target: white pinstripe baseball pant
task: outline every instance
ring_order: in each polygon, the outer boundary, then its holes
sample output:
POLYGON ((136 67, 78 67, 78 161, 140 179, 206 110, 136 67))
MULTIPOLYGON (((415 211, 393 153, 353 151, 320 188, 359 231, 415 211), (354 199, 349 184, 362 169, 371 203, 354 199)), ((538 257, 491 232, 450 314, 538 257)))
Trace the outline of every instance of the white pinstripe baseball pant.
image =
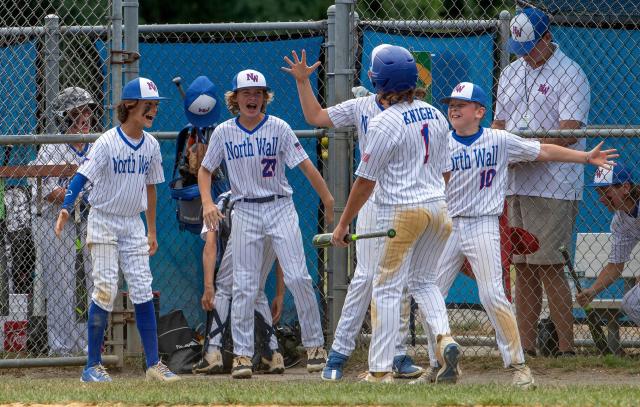
POLYGON ((378 206, 378 229, 394 228, 397 233, 396 238, 385 240, 374 279, 372 305, 372 337, 369 352, 369 371, 374 372, 391 372, 400 321, 400 314, 402 290, 406 282, 409 293, 419 305, 422 315, 426 315, 427 310, 438 318, 423 322, 430 324, 430 329, 437 335, 448 335, 450 332, 444 300, 440 291, 436 285, 437 262, 451 230, 451 221, 447 214, 446 204, 444 199, 432 202, 414 205, 378 206))
MULTIPOLYGON (((231 240, 229 240, 222 258, 220 266, 215 278, 216 290, 214 298, 214 305, 217 312, 222 323, 224 323, 229 315, 230 302, 232 298, 233 280, 233 261, 231 240)), ((266 239, 264 245, 264 254, 262 264, 260 270, 260 286, 257 296, 255 308, 264 318, 266 323, 273 325, 269 303, 264 291, 266 280, 273 266, 276 256, 269 239, 266 239)), ((219 333, 210 339, 210 345, 221 348, 222 333, 219 333)), ((274 350, 278 350, 278 343, 274 333, 270 339, 270 349, 274 350)), ((219 329, 215 319, 212 324, 210 332, 219 329)))
POLYGON ((253 313, 260 284, 260 268, 264 254, 265 238, 270 238, 277 257, 283 270, 285 283, 293 296, 300 322, 302 342, 306 348, 323 346, 324 341, 318 304, 311 277, 308 273, 297 212, 291 198, 282 198, 272 202, 262 203, 237 202, 234 207, 234 223, 231 234, 233 254, 233 306, 231 312, 231 322, 235 355, 252 357, 254 353, 254 322, 253 313))
MULTIPOLYGON (((504 289, 500 249, 499 220, 497 216, 484 216, 480 217, 453 217, 453 226, 451 236, 447 242, 442 255, 438 263, 438 273, 437 283, 445 298, 463 264, 465 257, 469 260, 478 285, 480 300, 496 332, 496 339, 505 367, 514 364, 524 363, 524 356, 516 320, 511 303, 507 300, 504 289)), ((430 336, 430 357, 435 354, 435 336, 430 336)), ((435 317, 427 314, 427 319, 435 317)), ((434 364, 435 356, 430 361, 434 364)))
MULTIPOLYGON (((349 284, 347 293, 335 334, 332 350, 349 357, 355 348, 356 337, 360 334, 363 322, 371 301, 375 271, 378 263, 379 251, 383 239, 364 239, 356 241, 356 252, 357 264, 352 278, 349 284)), ((356 234, 370 233, 377 231, 377 211, 376 206, 371 199, 366 202, 358 213, 356 228, 356 234)), ((403 308, 401 314, 402 321, 400 325, 400 330, 396 347, 396 356, 406 354, 406 340, 408 333, 408 327, 410 306, 408 297, 405 290, 403 296, 403 308)))

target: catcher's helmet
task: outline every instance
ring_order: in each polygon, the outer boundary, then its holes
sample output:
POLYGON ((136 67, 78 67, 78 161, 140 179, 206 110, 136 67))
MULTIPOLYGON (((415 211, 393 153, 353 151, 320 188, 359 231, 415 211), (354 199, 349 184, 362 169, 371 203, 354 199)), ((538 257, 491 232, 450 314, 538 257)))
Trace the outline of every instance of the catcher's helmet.
POLYGON ((390 45, 378 50, 373 57, 370 73, 371 82, 377 92, 395 92, 407 90, 416 87, 418 76, 418 72, 415 60, 410 52, 403 47, 390 45))
POLYGON ((83 106, 88 105, 93 108, 97 105, 88 91, 79 87, 67 87, 59 93, 53 101, 52 110, 59 116, 64 117, 65 113, 73 109, 83 106))

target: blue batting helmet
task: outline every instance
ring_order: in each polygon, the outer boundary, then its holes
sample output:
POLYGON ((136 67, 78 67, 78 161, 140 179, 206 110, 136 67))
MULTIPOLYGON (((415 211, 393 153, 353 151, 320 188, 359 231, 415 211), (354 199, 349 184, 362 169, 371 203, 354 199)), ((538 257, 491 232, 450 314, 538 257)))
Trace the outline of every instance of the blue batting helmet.
POLYGON ((381 49, 376 52, 372 62, 370 73, 371 82, 377 92, 383 92, 402 91, 417 87, 418 72, 416 62, 411 53, 405 48, 398 46, 388 46, 381 49))

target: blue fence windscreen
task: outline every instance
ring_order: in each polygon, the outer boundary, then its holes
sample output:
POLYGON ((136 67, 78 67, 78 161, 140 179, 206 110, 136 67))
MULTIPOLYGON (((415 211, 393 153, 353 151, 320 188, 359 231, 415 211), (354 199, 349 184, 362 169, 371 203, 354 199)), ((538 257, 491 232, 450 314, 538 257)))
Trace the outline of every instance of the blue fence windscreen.
MULTIPOLYGON (((207 75, 217 87, 221 104, 224 92, 231 89, 232 78, 239 71, 250 68, 258 70, 264 74, 269 85, 275 94, 275 100, 268 106, 267 113, 281 118, 289 123, 293 129, 310 129, 304 119, 298 100, 295 82, 290 75, 280 70, 285 64, 282 58, 293 50, 306 49, 308 61, 319 60, 323 37, 312 37, 301 39, 263 42, 195 44, 140 44, 140 76, 154 80, 161 95, 171 98, 162 102, 152 131, 178 131, 186 125, 181 98, 171 79, 181 75, 185 89, 198 75, 207 75), (183 55, 189 55, 189 61, 196 55, 201 64, 158 63, 161 61, 180 61, 183 55)), ((153 288, 161 292, 161 312, 165 313, 172 309, 183 309, 190 323, 195 324, 204 319, 199 303, 202 292, 202 265, 201 256, 203 243, 199 237, 187 232, 179 232, 175 214, 175 202, 171 202, 168 185, 172 173, 175 154, 175 142, 162 141, 161 145, 166 182, 158 188, 158 202, 157 225, 160 251, 150 260, 154 278, 153 288)), ((313 281, 317 284, 319 280, 316 251, 311 244, 312 236, 317 233, 318 215, 317 210, 319 198, 299 169, 286 172, 294 193, 294 202, 299 216, 308 268, 313 281)), ((282 323, 290 323, 297 319, 292 296, 287 291, 282 319, 282 323)), ((316 153, 317 139, 300 139, 311 161, 315 164, 318 158, 316 153)), ((271 299, 275 291, 273 272, 266 284, 267 294, 271 299)), ((96 43, 101 56, 106 57, 104 43, 96 43)), ((310 79, 315 92, 317 92, 317 72, 310 79)), ((228 119, 232 115, 224 108, 221 121, 228 119)))

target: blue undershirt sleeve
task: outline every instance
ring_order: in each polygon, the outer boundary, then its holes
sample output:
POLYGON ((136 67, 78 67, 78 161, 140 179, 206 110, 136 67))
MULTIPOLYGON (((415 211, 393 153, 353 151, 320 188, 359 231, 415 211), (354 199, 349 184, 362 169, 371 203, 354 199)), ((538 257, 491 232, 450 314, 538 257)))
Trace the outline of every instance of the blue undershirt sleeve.
POLYGON ((87 177, 79 173, 76 173, 70 182, 65 194, 64 200, 62 205, 62 209, 66 209, 70 213, 78 196, 87 181, 87 177))

